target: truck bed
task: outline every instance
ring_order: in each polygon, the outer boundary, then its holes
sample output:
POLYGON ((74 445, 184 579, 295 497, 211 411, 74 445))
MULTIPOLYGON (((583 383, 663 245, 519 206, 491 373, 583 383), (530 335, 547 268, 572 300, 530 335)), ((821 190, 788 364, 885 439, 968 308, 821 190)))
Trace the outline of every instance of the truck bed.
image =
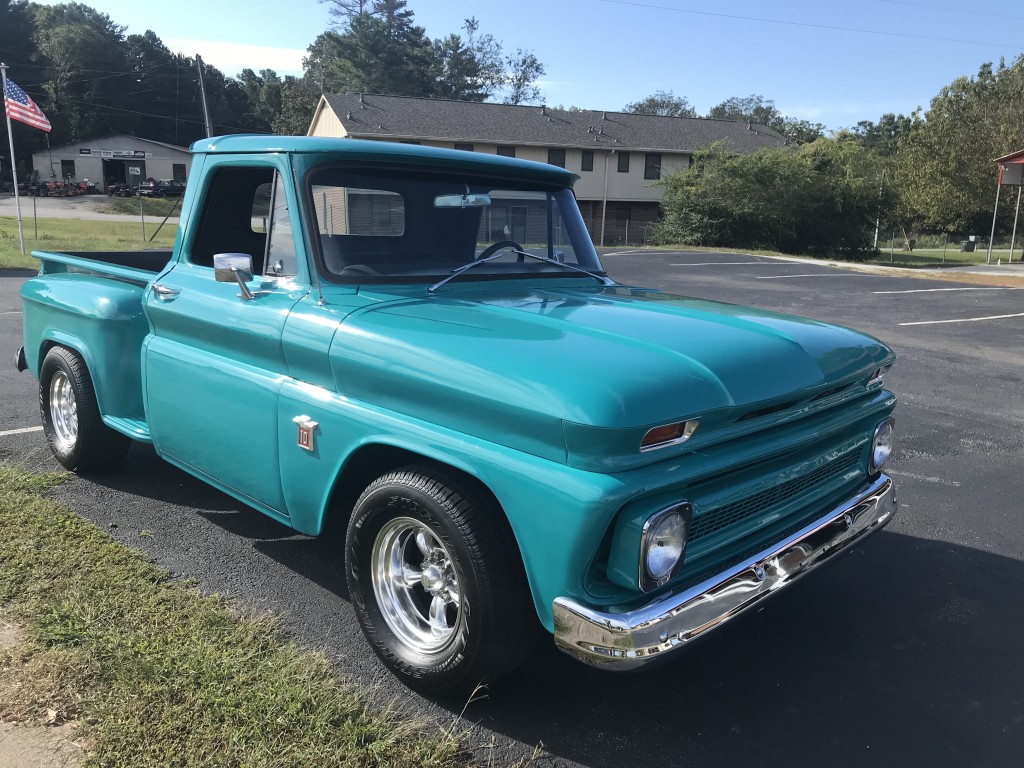
POLYGON ((112 277, 117 279, 146 284, 168 264, 174 254, 172 249, 153 249, 136 251, 107 251, 61 252, 34 251, 32 255, 41 261, 41 274, 70 273, 81 273, 112 277))

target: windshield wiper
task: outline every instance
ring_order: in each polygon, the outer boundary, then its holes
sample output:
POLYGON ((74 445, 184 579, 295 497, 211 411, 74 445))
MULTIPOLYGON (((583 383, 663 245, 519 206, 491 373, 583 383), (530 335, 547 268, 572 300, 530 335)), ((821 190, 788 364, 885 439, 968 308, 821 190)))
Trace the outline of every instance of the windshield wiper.
POLYGON ((428 288, 428 293, 433 293, 434 291, 461 274, 480 265, 499 258, 504 255, 505 249, 501 249, 486 257, 477 259, 454 269, 451 274, 428 288))
POLYGON ((451 274, 428 288, 428 293, 432 293, 445 284, 465 272, 477 266, 499 258, 508 250, 518 255, 523 256, 578 272, 593 278, 603 285, 615 285, 614 281, 568 263, 544 256, 541 256, 513 248, 504 248, 487 257, 475 260, 454 269, 451 274))
POLYGON ((574 265, 550 257, 537 255, 524 251, 516 249, 510 249, 516 254, 575 271, 593 278, 597 280, 604 285, 614 285, 615 283, 610 278, 604 277, 574 265))

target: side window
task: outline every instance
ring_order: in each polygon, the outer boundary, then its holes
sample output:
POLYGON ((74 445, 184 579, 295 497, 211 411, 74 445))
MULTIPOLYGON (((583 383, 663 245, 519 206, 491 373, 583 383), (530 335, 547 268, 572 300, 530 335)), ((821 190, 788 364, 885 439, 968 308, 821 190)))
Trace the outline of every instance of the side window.
POLYGON ((195 234, 189 248, 188 257, 193 265, 213 268, 213 255, 220 253, 243 253, 252 256, 254 274, 263 274, 272 211, 271 198, 276 171, 268 165, 238 165, 223 163, 211 168, 202 175, 201 208, 195 234))
POLYGON ((269 276, 295 276, 297 272, 297 257, 294 244, 292 222, 287 202, 287 198, 280 174, 275 172, 273 186, 270 185, 269 212, 269 230, 264 275, 269 276))

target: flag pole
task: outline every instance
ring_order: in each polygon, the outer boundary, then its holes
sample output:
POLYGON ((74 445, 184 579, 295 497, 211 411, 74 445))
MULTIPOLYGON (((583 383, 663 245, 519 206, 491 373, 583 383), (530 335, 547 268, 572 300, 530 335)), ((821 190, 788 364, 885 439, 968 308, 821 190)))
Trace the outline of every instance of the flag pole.
POLYGON ((20 204, 13 139, 10 116, 6 106, 7 82, 6 73, 8 66, 4 63, 0 61, 0 78, 2 78, 2 91, 4 95, 5 103, 5 112, 7 129, 9 140, 12 169, 12 176, 16 205, 18 226, 21 254, 25 256, 25 245, 20 204))

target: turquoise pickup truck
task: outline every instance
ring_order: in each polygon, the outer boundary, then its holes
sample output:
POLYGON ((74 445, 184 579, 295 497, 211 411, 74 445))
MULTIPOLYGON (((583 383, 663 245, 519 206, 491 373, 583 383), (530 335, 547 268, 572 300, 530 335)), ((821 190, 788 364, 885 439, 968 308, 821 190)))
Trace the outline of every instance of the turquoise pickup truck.
POLYGON ((160 457, 287 526, 314 537, 333 525, 345 531, 345 551, 337 553, 356 615, 373 650, 397 677, 427 694, 456 695, 508 673, 528 657, 542 627, 573 658, 610 670, 630 670, 667 656, 793 582, 887 523, 897 509, 893 482, 882 471, 892 449, 894 396, 882 381, 895 356, 884 344, 858 332, 806 319, 619 284, 606 276, 571 191, 576 176, 561 168, 500 157, 398 144, 300 137, 230 136, 197 142, 173 252, 35 253, 42 270, 23 287, 24 345, 15 362, 38 378, 44 433, 59 462, 77 473, 111 469, 134 441, 151 444, 160 457))

